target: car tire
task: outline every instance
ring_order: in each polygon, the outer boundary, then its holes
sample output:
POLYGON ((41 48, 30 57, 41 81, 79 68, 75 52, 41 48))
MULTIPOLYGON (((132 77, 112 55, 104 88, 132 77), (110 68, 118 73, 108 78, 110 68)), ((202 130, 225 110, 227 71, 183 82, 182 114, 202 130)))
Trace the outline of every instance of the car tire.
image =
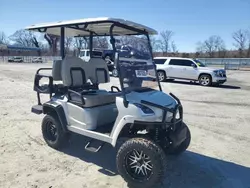
POLYGON ((185 151, 186 151, 189 146, 191 142, 191 134, 189 129, 185 123, 184 126, 186 126, 187 129, 186 138, 180 145, 174 148, 171 148, 171 147, 164 150, 167 155, 179 155, 185 151))
POLYGON ((113 68, 112 73, 113 78, 114 77, 118 77, 119 75, 118 74, 118 70, 115 68, 113 68))
POLYGON ((163 71, 157 71, 158 77, 160 82, 162 82, 166 80, 166 73, 163 71))
POLYGON ((128 184, 129 187, 146 188, 155 187, 156 185, 161 183, 164 179, 166 163, 166 157, 164 152, 161 147, 152 141, 148 139, 144 138, 133 138, 124 142, 119 149, 117 153, 116 160, 117 169, 119 173, 124 179, 128 184))
POLYGON ((109 62, 111 59, 112 58, 108 55, 107 56, 106 55, 104 59, 108 64, 109 62))
POLYGON ((62 126, 56 114, 54 113, 50 113, 52 114, 48 114, 43 118, 42 125, 42 131, 43 137, 48 146, 49 146, 55 149, 59 149, 63 148, 68 140, 68 134, 63 131, 62 126))
POLYGON ((199 84, 203 86, 211 86, 212 82, 212 79, 210 75, 208 74, 203 74, 199 76, 199 84))

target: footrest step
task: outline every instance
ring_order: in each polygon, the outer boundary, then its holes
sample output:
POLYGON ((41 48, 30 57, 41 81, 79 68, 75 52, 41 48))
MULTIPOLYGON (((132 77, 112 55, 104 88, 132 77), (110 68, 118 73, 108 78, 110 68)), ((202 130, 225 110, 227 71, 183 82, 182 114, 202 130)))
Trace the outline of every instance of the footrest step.
POLYGON ((96 153, 97 152, 103 147, 104 143, 100 143, 102 144, 97 147, 90 146, 92 142, 95 142, 92 140, 88 142, 85 147, 85 150, 96 153))
POLYGON ((31 112, 37 114, 41 114, 43 111, 43 106, 41 105, 36 105, 32 106, 31 112))

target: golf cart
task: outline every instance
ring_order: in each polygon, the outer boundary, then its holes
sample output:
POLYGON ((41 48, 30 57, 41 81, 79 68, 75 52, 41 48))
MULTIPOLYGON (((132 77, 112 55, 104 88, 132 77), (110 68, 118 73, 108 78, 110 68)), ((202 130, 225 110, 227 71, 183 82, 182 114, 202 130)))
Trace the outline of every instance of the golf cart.
POLYGON ((32 112, 38 114, 46 114, 42 122, 42 134, 47 144, 54 149, 60 149, 66 145, 71 132, 86 136, 91 139, 84 148, 91 152, 98 152, 106 142, 114 147, 117 146, 118 139, 125 140, 117 151, 116 161, 118 172, 130 186, 141 187, 152 187, 163 181, 165 172, 166 154, 179 154, 185 151, 189 145, 191 137, 189 129, 183 121, 183 112, 180 100, 172 93, 167 94, 163 92, 156 73, 156 68, 152 60, 152 49, 150 43, 149 35, 158 34, 154 29, 126 20, 110 18, 95 18, 34 25, 26 28, 26 29, 60 36, 60 50, 62 59, 53 62, 53 68, 40 68, 36 73, 34 81, 34 89, 37 93, 38 103, 32 107, 32 112), (109 89, 100 89, 100 85, 110 83, 107 65, 101 57, 92 57, 93 38, 97 36, 109 36, 111 44, 115 54, 115 64, 119 73, 119 78, 112 78, 121 86, 113 86, 109 89), (64 56, 64 37, 89 36, 90 60, 86 62, 77 57, 64 56), (120 57, 115 47, 116 40, 120 40, 124 36, 133 38, 135 48, 149 54, 141 59, 120 57), (40 93, 49 95, 49 101, 41 103, 40 93), (41 84, 40 79, 48 78, 48 84, 41 84), (41 73, 51 69, 52 75, 41 73), (99 143, 98 147, 94 147, 95 143, 99 143))

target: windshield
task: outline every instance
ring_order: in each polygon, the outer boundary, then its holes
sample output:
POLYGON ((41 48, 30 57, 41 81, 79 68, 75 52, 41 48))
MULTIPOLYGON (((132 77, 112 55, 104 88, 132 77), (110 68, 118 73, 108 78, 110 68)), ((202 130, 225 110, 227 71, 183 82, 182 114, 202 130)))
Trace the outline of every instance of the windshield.
POLYGON ((146 91, 154 89, 160 89, 157 81, 155 68, 153 63, 151 54, 150 49, 149 42, 146 36, 127 36, 119 37, 115 36, 116 41, 119 41, 119 45, 129 46, 128 51, 118 51, 119 55, 119 73, 122 85, 125 91, 126 92, 135 91, 139 92, 142 91, 146 91))
POLYGON ((206 65, 204 63, 197 59, 194 59, 194 60, 199 67, 206 67, 206 65))

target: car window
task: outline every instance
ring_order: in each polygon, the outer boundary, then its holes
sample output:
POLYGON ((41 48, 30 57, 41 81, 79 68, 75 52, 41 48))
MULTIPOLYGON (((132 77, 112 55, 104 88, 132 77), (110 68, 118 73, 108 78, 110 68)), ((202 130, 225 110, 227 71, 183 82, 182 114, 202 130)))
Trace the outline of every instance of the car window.
POLYGON ((195 64, 193 62, 189 60, 175 59, 171 59, 169 63, 169 65, 185 66, 192 66, 192 64, 195 64))
POLYGON ((79 57, 80 55, 80 57, 84 56, 84 51, 80 51, 79 57))
POLYGON ((129 48, 127 47, 123 47, 122 50, 129 51, 129 48))
POLYGON ((86 56, 89 56, 90 52, 91 51, 86 51, 86 56))
POLYGON ((154 59, 154 63, 157 64, 164 64, 165 63, 167 59, 154 59))
POLYGON ((101 57, 102 56, 102 52, 100 51, 92 51, 93 56, 96 57, 101 57))

